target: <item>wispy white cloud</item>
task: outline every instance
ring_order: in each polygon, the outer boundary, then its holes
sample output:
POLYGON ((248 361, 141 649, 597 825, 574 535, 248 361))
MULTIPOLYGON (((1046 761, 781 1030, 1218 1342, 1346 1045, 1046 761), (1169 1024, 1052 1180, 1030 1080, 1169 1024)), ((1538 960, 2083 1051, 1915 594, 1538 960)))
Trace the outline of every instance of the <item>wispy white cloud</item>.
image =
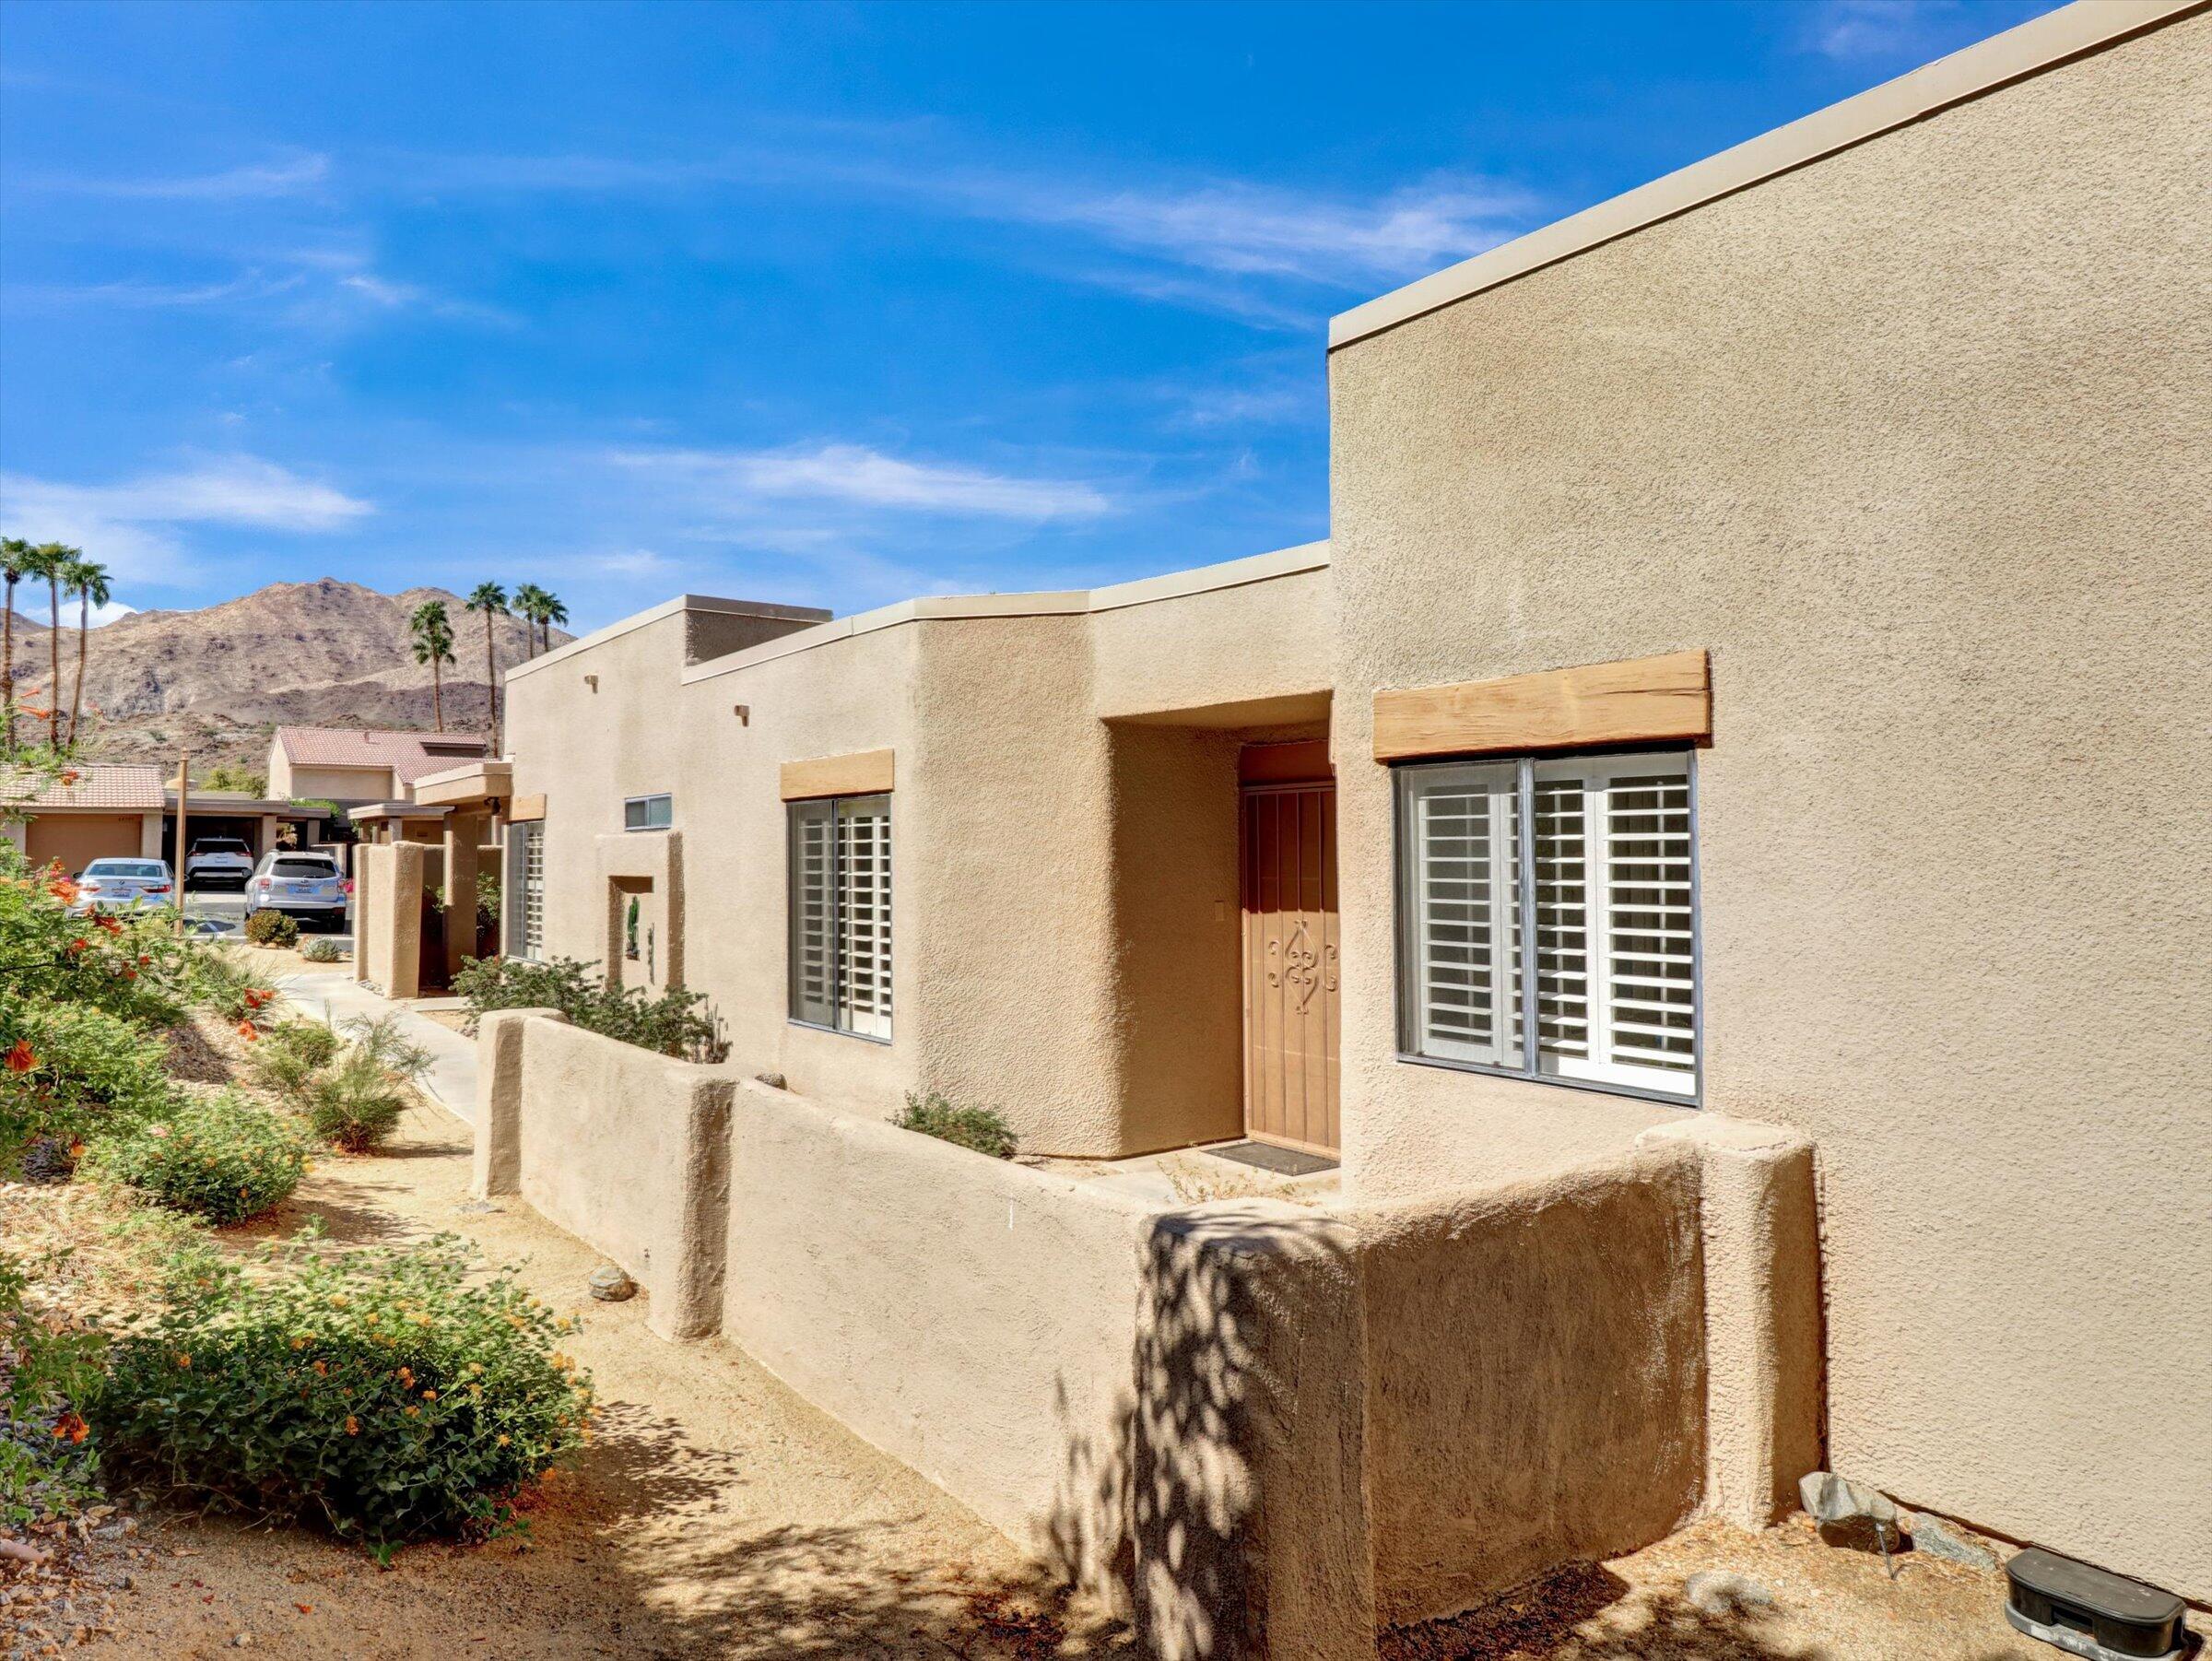
POLYGON ((1935 49, 1941 36, 1962 18, 1963 8, 1956 0, 1818 0, 1806 12, 1803 38, 1810 49, 1838 60, 1889 59, 1911 55, 1924 55, 1935 49))
POLYGON ((22 182, 32 187, 52 191, 135 199, 216 201, 291 196, 324 187, 331 172, 328 156, 304 152, 276 161, 244 165, 210 173, 131 178, 71 175, 38 175, 22 182))
POLYGON ((1099 487, 1082 480, 1022 476, 971 466, 902 459, 863 445, 831 442, 810 449, 740 451, 618 451, 610 458, 626 467, 688 481, 713 506, 744 507, 766 499, 813 501, 865 509, 1035 522, 1095 517, 1112 511, 1112 501, 1099 487))
POLYGON ((0 522, 11 535, 72 543, 127 579, 177 582, 186 573, 186 556, 180 527, 203 524, 312 533, 335 530, 373 512, 371 504, 264 459, 244 454, 210 458, 178 469, 105 485, 75 484, 16 474, 0 475, 0 522))

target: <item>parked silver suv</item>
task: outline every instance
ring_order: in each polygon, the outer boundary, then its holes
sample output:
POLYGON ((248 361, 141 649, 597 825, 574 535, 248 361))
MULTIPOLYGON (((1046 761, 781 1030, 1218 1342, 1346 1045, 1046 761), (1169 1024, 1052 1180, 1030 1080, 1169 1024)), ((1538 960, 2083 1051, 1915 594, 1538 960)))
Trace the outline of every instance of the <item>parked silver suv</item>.
POLYGON ((305 925, 320 920, 342 930, 346 923, 347 886, 334 856, 321 853, 279 849, 263 856, 245 885, 246 917, 249 921, 258 910, 285 912, 305 925))

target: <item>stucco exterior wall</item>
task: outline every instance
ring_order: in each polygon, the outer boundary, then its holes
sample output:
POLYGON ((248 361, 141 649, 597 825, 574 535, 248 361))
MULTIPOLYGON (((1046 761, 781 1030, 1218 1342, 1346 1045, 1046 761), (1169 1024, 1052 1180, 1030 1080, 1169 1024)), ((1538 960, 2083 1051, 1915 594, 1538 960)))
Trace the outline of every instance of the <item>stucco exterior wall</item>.
POLYGON ((690 1066, 529 1012, 519 1054, 500 1053, 498 1023, 479 1038, 478 1109, 488 1125, 495 1111, 509 1112, 514 1140, 512 1160, 487 1159, 478 1165, 491 1193, 491 1173, 511 1163, 516 1190, 535 1208, 618 1263, 647 1290, 651 1329, 671 1339, 706 1336, 718 1328, 724 1284, 723 1219, 727 1206, 730 1107, 736 1082, 725 1068, 690 1066), (519 1107, 500 1099, 519 1063, 519 1107))
POLYGON ((986 1520, 1087 1584, 1110 1584, 1120 1548, 1139 1269, 1137 1253, 1151 1207, 750 1084, 736 1100, 724 1333, 806 1396, 974 1507, 986 1520))
POLYGON ((1308 552, 1289 572, 1089 613, 1061 596, 977 603, 981 615, 930 616, 856 631, 814 630, 720 661, 687 666, 680 612, 576 648, 509 681, 509 725, 517 794, 546 796, 547 952, 603 960, 608 903, 601 839, 620 837, 623 797, 667 790, 683 846, 682 974, 721 1014, 745 1072, 777 1071, 802 1095, 882 1117, 897 1111, 907 1090, 929 1089, 1004 1110, 1034 1153, 1118 1154, 1234 1135, 1241 1122, 1234 722, 1279 717, 1267 700, 1296 692, 1300 718, 1325 717, 1326 572, 1308 552), (783 762, 878 749, 895 753, 893 1031, 888 1044, 798 1026, 787 1020, 786 811, 778 784, 783 762), (1266 636, 1234 631, 1236 608, 1258 606, 1273 619, 1266 636), (1182 697, 1207 701, 1186 726, 1163 716, 1182 697), (1143 724, 1102 723, 1100 710, 1146 712, 1143 724), (1276 651, 1288 638, 1300 642, 1287 669, 1276 651))
POLYGON ((2191 457, 2212 454, 2212 316, 2204 208, 2212 14, 2196 14, 1360 341, 1331 359, 1348 1173, 1369 1196, 1544 1168, 1593 1138, 1680 1112, 1394 1060, 1388 775, 1369 761, 1373 692, 1704 646, 1712 654, 1713 738, 1699 763, 1706 1103, 1799 1128, 1819 1146, 1830 1456, 1836 1467, 1909 1500, 2190 1593, 2212 1597, 2212 1512, 2174 1499, 2212 1490, 2212 1239, 2193 1184, 2210 1135, 2201 1076, 2211 742, 2212 494, 2191 457))
POLYGON ((398 799, 401 794, 389 769, 329 767, 292 767, 281 749, 273 746, 268 774, 268 795, 275 799, 324 799, 339 801, 380 801, 398 799))

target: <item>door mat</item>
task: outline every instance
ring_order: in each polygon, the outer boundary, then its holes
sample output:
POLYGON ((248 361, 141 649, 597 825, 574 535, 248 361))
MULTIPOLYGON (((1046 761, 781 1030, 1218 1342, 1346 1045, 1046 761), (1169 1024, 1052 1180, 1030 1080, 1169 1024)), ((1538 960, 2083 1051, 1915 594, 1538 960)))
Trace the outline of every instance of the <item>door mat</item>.
POLYGON ((1299 1150, 1248 1140, 1233 1144, 1206 1149, 1207 1154, 1288 1176, 1306 1176, 1335 1169, 1339 1163, 1336 1160, 1299 1150))

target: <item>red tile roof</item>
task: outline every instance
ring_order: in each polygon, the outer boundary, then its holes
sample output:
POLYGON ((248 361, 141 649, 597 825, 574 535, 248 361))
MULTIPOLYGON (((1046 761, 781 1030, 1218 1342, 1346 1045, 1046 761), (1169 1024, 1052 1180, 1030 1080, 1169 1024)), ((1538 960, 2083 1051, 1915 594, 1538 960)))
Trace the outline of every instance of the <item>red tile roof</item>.
POLYGON ((425 774, 449 770, 483 757, 488 746, 481 735, 455 733, 434 734, 395 730, 279 726, 274 736, 294 767, 382 767, 391 769, 397 783, 406 784, 425 774), (429 753, 426 746, 439 746, 443 753, 429 753))
MULTIPOLYGON (((164 807, 163 772, 158 763, 79 763, 62 773, 62 781, 30 795, 24 805, 29 807, 159 811, 164 807)), ((0 799, 10 800, 36 776, 18 770, 0 777, 0 799)))

